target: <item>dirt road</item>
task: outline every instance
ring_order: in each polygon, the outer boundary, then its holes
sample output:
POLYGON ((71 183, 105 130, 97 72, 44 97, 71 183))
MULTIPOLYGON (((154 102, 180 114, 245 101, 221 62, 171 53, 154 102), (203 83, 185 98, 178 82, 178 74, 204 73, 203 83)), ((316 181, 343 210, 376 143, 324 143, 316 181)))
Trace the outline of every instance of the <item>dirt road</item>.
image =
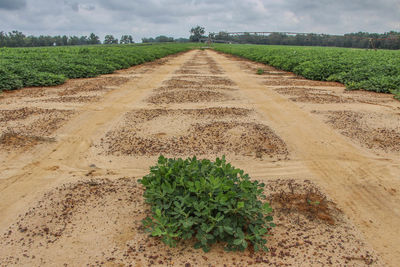
MULTIPOLYGON (((120 253, 121 260, 112 251, 114 243, 122 242, 124 247, 135 238, 152 243, 128 227, 130 219, 121 217, 145 213, 139 193, 124 189, 119 196, 109 196, 107 192, 130 187, 121 177, 141 178, 160 155, 185 157, 195 155, 212 158, 225 154, 234 165, 243 169, 254 178, 267 181, 287 181, 270 187, 271 196, 292 182, 305 190, 308 180, 341 211, 335 226, 312 220, 307 225, 314 225, 314 230, 298 223, 296 232, 316 231, 313 242, 284 249, 280 244, 296 240, 290 237, 283 243, 277 229, 270 246, 292 254, 276 258, 266 255, 260 260, 249 258, 254 264, 279 263, 296 264, 295 255, 309 256, 305 261, 312 265, 333 264, 363 265, 371 263, 398 266, 400 256, 400 141, 400 103, 385 95, 361 92, 349 93, 339 84, 310 81, 255 63, 210 51, 197 50, 98 78, 70 81, 65 85, 52 88, 27 89, 4 95, 0 100, 1 129, 3 133, 0 139, 0 233, 5 233, 7 245, 0 249, 0 260, 10 264, 62 264, 69 261, 73 264, 101 261, 105 251, 110 254, 112 264, 124 263, 126 253, 120 253), (104 184, 102 193, 108 201, 99 205, 96 199, 89 202, 76 200, 80 211, 61 223, 68 237, 58 233, 57 239, 47 245, 46 253, 38 244, 42 242, 30 235, 29 249, 42 256, 17 256, 25 250, 19 241, 28 231, 22 225, 29 223, 44 229, 41 236, 49 234, 48 226, 42 227, 47 216, 38 217, 41 209, 58 210, 52 205, 58 201, 65 206, 63 197, 77 193, 64 183, 78 183, 98 178, 104 184), (89 209, 102 205, 109 214, 119 209, 126 211, 115 215, 116 225, 126 229, 117 238, 98 241, 100 245, 86 258, 77 252, 83 247, 87 248, 89 240, 106 234, 113 235, 99 212, 86 218, 97 221, 90 226, 84 225, 79 216, 88 216, 89 209), (129 198, 129 194, 137 194, 135 207, 128 200, 122 207, 113 200, 129 198), (59 255, 56 251, 66 247, 72 256, 59 255), (97 235, 85 230, 86 240, 82 240, 82 230, 96 228, 97 235), (258 68, 266 69, 263 75, 255 75, 258 68), (104 182, 103 178, 116 181, 117 185, 104 182), (56 199, 50 202, 43 197, 50 195, 56 199), (50 193, 66 191, 65 195, 50 193)), ((157 248, 153 253, 164 251, 162 263, 144 254, 134 254, 144 264, 185 263, 185 259, 199 255, 186 250, 171 261, 166 255, 172 253, 166 248, 157 248)), ((192 264, 201 265, 209 261, 217 265, 230 261, 215 252, 192 264)), ((281 218, 282 228, 290 229, 289 225, 296 224, 293 219, 281 218)), ((86 189, 86 184, 79 184, 83 193, 86 189)), ((77 197, 91 199, 90 195, 77 197)))

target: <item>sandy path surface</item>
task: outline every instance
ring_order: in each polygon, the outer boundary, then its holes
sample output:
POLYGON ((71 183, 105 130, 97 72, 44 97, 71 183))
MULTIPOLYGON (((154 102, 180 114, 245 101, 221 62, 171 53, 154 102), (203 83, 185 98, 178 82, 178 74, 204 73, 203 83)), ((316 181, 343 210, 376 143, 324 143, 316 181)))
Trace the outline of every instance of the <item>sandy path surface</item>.
POLYGON ((3 95, 0 99, 0 147, 0 234, 4 232, 0 252, 0 265, 83 265, 133 265, 231 266, 264 265, 289 266, 333 264, 337 266, 398 265, 400 256, 400 162, 400 104, 386 95, 363 92, 346 92, 340 84, 308 81, 270 67, 210 51, 196 50, 98 78, 69 81, 66 85, 52 88, 29 88, 3 95), (195 155, 211 158, 225 154, 234 165, 245 170, 254 178, 268 182, 267 195, 275 209, 275 215, 278 225, 269 239, 271 250, 269 254, 238 253, 234 255, 224 252, 220 246, 208 254, 192 249, 186 243, 172 250, 143 233, 140 224, 147 210, 141 197, 142 190, 135 181, 146 173, 159 154, 183 157, 195 155), (304 199, 321 202, 319 209, 305 203, 304 199), (258 68, 266 69, 263 75, 255 75, 258 68))

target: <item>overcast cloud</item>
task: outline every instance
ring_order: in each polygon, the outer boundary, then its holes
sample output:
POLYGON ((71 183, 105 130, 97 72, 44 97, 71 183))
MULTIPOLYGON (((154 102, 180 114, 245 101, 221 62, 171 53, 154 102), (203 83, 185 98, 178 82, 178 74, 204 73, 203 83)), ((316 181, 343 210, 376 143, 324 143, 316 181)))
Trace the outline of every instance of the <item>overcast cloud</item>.
POLYGON ((143 37, 153 37, 159 35, 178 37, 188 37, 190 28, 197 25, 205 27, 207 32, 230 31, 284 31, 307 32, 338 34, 361 31, 376 32, 382 33, 391 30, 400 31, 400 0, 242 0, 130 0, 0 0, 0 31, 18 30, 30 35, 89 35, 92 31, 103 38, 105 34, 112 34, 118 38, 123 34, 131 34, 137 42, 143 37))

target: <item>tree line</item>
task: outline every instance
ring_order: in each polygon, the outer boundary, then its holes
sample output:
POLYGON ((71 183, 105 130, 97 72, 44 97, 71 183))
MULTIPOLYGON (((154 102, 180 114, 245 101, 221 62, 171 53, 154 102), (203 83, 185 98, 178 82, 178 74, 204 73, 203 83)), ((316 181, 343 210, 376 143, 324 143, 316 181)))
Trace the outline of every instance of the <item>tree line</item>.
POLYGON ((220 32, 216 34, 210 34, 211 39, 217 42, 228 42, 246 44, 282 45, 311 46, 330 46, 337 47, 360 48, 392 49, 400 49, 400 32, 391 31, 383 34, 363 32, 353 33, 342 35, 314 34, 302 34, 290 35, 282 33, 272 33, 268 35, 260 35, 245 33, 241 35, 232 35, 225 32, 220 32))
MULTIPOLYGON (((0 30, 0 47, 29 47, 52 46, 60 46, 83 45, 110 44, 130 44, 134 43, 132 35, 122 35, 120 39, 115 38, 113 35, 106 35, 102 43, 100 39, 96 34, 92 33, 88 36, 70 36, 62 35, 53 36, 45 35, 35 36, 31 35, 27 36, 21 32, 15 30, 8 33, 0 30)), ((163 35, 153 38, 142 38, 142 43, 156 43, 175 42, 184 43, 191 41, 187 38, 182 38, 174 39, 173 37, 169 37, 163 35)))
MULTIPOLYGON (((56 46, 79 45, 92 45, 101 44, 100 38, 96 34, 92 33, 88 36, 69 36, 63 35, 51 36, 47 35, 33 36, 34 35, 27 36, 21 32, 14 30, 14 31, 7 33, 0 31, 0 47, 28 47, 51 46, 56 46)), ((116 39, 113 35, 106 35, 103 44, 129 44, 134 43, 132 35, 122 35, 120 39, 116 39)))
POLYGON ((161 35, 154 38, 150 37, 151 38, 142 38, 142 43, 157 43, 174 42, 185 43, 190 41, 190 40, 186 38, 182 38, 174 39, 173 37, 169 37, 162 35, 161 35))
MULTIPOLYGON (((391 31, 383 34, 363 32, 353 33, 342 35, 314 34, 299 34, 291 35, 283 33, 272 33, 268 35, 261 35, 246 33, 239 35, 233 35, 226 32, 210 33, 209 37, 215 42, 227 42, 245 44, 284 45, 309 46, 326 46, 356 48, 389 49, 400 49, 400 32, 391 31)), ((8 33, 0 31, 0 47, 26 47, 49 46, 83 45, 108 44, 130 44, 134 43, 133 39, 131 35, 122 35, 119 40, 112 35, 106 35, 102 43, 98 35, 92 33, 88 36, 70 36, 62 35, 53 36, 45 35, 35 36, 31 35, 27 36, 21 32, 15 30, 8 33)), ((207 39, 204 27, 197 26, 190 29, 191 34, 189 38, 181 38, 175 39, 172 37, 161 35, 154 38, 142 38, 142 43, 189 42, 196 42, 207 39)))

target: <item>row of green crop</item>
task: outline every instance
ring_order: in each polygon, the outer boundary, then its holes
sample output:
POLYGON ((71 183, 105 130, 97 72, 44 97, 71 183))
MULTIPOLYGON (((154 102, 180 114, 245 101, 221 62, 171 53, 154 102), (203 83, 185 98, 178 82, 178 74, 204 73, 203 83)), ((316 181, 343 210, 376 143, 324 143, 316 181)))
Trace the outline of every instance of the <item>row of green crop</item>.
POLYGON ((259 45, 239 45, 217 44, 214 48, 219 51, 232 54, 273 66, 283 70, 293 72, 306 78, 314 80, 329 81, 335 81, 340 82, 346 85, 347 89, 361 89, 379 92, 392 93, 400 100, 400 51, 378 50, 379 51, 357 49, 316 47, 273 46, 259 45))
POLYGON ((69 78, 78 78, 93 77, 103 74, 111 73, 116 70, 125 68, 164 57, 168 55, 188 50, 195 46, 194 44, 161 44, 148 46, 128 45, 100 46, 68 47, 26 48, 0 48, 0 90, 11 90, 24 87, 37 86, 46 86, 62 84, 69 78))

